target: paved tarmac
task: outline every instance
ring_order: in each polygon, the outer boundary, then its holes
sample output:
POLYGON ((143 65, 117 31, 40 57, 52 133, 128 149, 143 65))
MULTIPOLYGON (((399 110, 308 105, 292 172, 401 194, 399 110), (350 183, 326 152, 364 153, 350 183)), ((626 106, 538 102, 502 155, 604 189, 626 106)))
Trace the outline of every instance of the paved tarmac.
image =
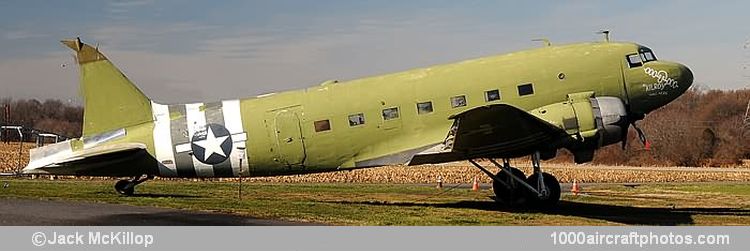
POLYGON ((85 202, 0 198, 0 226, 35 225, 55 225, 98 226, 102 225, 131 226, 185 226, 196 225, 200 226, 215 225, 225 226, 230 225, 256 225, 260 226, 277 225, 310 225, 310 223, 285 221, 253 218, 227 214, 147 207, 85 202))

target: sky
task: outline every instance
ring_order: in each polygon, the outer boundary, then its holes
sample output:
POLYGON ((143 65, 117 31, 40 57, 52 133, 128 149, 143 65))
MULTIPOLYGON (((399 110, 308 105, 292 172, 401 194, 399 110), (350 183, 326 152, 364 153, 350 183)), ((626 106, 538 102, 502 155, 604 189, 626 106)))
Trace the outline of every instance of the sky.
POLYGON ((162 103, 180 103, 250 97, 260 94, 314 86, 327 80, 346 80, 534 48, 541 45, 531 39, 548 38, 554 44, 561 44, 602 40, 595 32, 602 29, 611 30, 612 40, 635 42, 651 47, 659 59, 680 62, 690 67, 695 74, 695 84, 711 89, 747 89, 750 78, 750 1, 421 1, 325 1, 190 1, 174 0, 72 1, 2 0, 0 4, 0 98, 55 98, 78 104, 78 71, 70 50, 62 45, 58 40, 80 36, 83 41, 95 45, 152 99, 162 103))

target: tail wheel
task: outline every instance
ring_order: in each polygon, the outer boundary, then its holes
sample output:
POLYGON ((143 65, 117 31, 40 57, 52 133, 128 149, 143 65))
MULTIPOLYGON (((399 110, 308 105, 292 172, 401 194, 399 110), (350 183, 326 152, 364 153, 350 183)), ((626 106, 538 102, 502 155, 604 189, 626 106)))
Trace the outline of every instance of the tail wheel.
MULTIPOLYGON (((516 180, 510 177, 510 175, 504 170, 497 173, 496 176, 499 179, 506 182, 510 187, 508 187, 501 183, 493 180, 493 190, 495 194, 497 202, 502 204, 509 205, 520 205, 525 203, 527 197, 525 192, 523 192, 527 189, 516 180)), ((521 179, 525 179, 525 174, 520 170, 516 168, 510 167, 513 175, 521 179)))
POLYGON ((128 180, 119 180, 115 185, 115 190, 122 195, 130 196, 134 194, 134 189, 135 185, 131 184, 132 182, 128 180))
MULTIPOLYGON (((541 192, 543 196, 538 196, 537 194, 531 193, 527 195, 530 201, 531 205, 542 208, 551 208, 555 206, 560 200, 561 190, 560 185, 557 179, 552 175, 548 173, 542 173, 544 185, 544 189, 541 192)), ((527 178, 527 183, 534 187, 538 187, 539 174, 535 173, 527 178)))

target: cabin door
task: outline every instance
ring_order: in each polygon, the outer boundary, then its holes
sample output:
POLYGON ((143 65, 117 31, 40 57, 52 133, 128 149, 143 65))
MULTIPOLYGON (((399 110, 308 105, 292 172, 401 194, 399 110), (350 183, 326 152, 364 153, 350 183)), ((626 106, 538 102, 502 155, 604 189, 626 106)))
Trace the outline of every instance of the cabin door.
POLYGON ((275 129, 275 136, 277 148, 277 157, 279 162, 288 166, 294 166, 303 165, 306 155, 305 148, 300 125, 302 112, 302 106, 294 106, 273 111, 274 121, 271 127, 275 129))

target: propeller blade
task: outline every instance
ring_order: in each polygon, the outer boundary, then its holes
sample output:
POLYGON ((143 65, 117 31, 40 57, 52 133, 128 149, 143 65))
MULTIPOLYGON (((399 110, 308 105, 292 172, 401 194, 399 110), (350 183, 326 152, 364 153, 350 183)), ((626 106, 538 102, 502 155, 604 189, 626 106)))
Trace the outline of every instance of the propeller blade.
POLYGON ((646 150, 650 150, 650 142, 648 142, 645 135, 641 129, 636 125, 636 121, 643 119, 645 115, 629 113, 625 121, 627 121, 622 134, 622 150, 626 150, 629 133, 629 126, 633 126, 637 133, 640 140, 645 146, 646 150))
POLYGON ((635 130, 637 131, 639 139, 640 139, 641 143, 645 144, 647 140, 645 135, 641 129, 634 123, 632 124, 635 130))
POLYGON ((622 127, 621 138, 621 146, 622 150, 626 150, 627 145, 629 136, 629 128, 632 123, 633 120, 632 120, 631 116, 624 116, 626 117, 621 117, 620 124, 621 129, 622 127))
POLYGON ((651 147, 651 142, 647 139, 645 134, 635 123, 632 123, 632 124, 634 128, 637 132, 640 140, 643 145, 645 150, 649 151, 651 147))

